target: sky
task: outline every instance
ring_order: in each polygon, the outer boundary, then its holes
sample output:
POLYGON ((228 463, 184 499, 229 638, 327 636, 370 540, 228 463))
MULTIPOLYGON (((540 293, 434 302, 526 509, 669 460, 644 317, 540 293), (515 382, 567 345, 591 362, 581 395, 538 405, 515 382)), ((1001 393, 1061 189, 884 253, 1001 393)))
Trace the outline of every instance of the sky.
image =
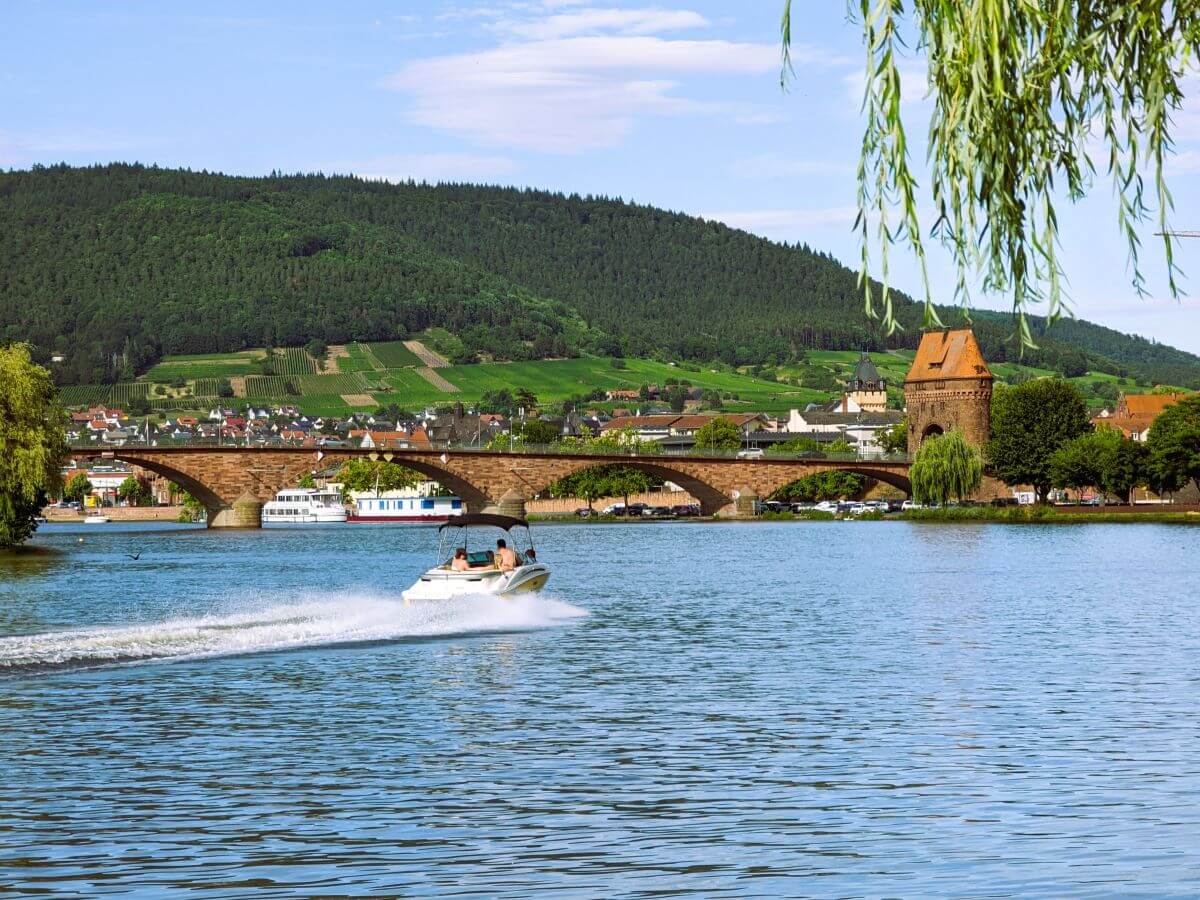
MULTIPOLYGON (((863 63, 860 26, 846 19, 843 2, 799 3, 793 21, 795 75, 787 91, 780 89, 779 19, 783 0, 701 1, 657 4, 595 0, 434 0, 258 3, 58 2, 30 0, 0 9, 0 168, 26 168, 34 164, 134 161, 247 175, 286 171, 351 173, 390 180, 471 181, 616 197, 719 220, 777 241, 802 242, 857 267, 859 250, 853 222, 863 63)), ((1081 317, 1200 353, 1200 239, 1182 241, 1176 251, 1194 297, 1170 298, 1154 225, 1143 226, 1143 266, 1151 296, 1140 299, 1133 289, 1109 187, 1102 179, 1090 198, 1059 213, 1072 309, 1081 317)), ((1169 167, 1177 228, 1200 228, 1200 83, 1197 76, 1176 122, 1177 154, 1169 167)), ((903 62, 914 160, 924 159, 921 59, 903 62)), ((907 250, 892 252, 890 283, 922 297, 918 266, 907 250)), ((930 269, 935 300, 951 303, 955 278, 946 254, 934 249, 930 269)), ((976 305, 1008 309, 1009 299, 975 294, 976 305)))

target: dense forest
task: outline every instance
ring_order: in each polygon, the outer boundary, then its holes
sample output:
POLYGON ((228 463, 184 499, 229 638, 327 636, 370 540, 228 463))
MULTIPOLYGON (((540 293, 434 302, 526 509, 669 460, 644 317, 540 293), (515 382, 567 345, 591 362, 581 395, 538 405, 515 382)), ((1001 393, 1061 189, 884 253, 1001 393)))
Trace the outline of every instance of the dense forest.
MULTIPOLYGON (((58 166, 0 174, 0 338, 31 340, 40 359, 62 354, 61 378, 69 383, 126 380, 165 354, 231 351, 247 347, 301 345, 308 341, 390 340, 440 325, 462 338, 465 356, 525 359, 588 353, 763 364, 795 360, 807 349, 913 347, 919 339, 920 307, 902 295, 897 302, 905 331, 884 339, 863 316, 856 274, 831 257, 804 246, 781 245, 702 219, 610 199, 471 185, 386 184, 353 178, 304 175, 254 178, 119 164, 86 168, 58 166)), ((1040 349, 1026 354, 1027 362, 1076 374, 1090 368, 1192 386, 1200 379, 1200 357, 1081 321, 1058 322, 1049 331, 1035 319, 1040 349)), ((1011 320, 1002 314, 977 313, 974 327, 990 360, 1015 359, 1011 320)), ((958 310, 946 310, 946 321, 958 321, 958 310)))

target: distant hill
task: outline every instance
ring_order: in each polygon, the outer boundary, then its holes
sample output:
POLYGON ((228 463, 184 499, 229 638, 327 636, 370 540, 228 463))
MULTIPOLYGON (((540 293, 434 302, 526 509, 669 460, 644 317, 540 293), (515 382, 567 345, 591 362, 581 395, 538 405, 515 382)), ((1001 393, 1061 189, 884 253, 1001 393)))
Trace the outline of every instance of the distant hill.
MULTIPOLYGON (((53 167, 0 174, 0 337, 33 341, 41 358, 62 354, 61 379, 75 384, 126 381, 165 355, 225 352, 263 346, 298 346, 310 341, 392 340, 436 326, 453 332, 463 344, 458 363, 486 356, 515 360, 594 354, 778 364, 794 361, 808 349, 912 348, 919 338, 920 307, 900 295, 898 316, 908 330, 884 339, 863 316, 855 273, 817 250, 771 242, 714 222, 612 199, 469 185, 394 185, 321 175, 254 178, 116 164, 89 168, 53 167)), ((1082 321, 1058 322, 1026 363, 1077 375, 1088 369, 1188 386, 1200 385, 1200 357, 1082 321)), ((1002 314, 976 313, 976 331, 990 361, 1014 359, 1010 320, 1002 314)))

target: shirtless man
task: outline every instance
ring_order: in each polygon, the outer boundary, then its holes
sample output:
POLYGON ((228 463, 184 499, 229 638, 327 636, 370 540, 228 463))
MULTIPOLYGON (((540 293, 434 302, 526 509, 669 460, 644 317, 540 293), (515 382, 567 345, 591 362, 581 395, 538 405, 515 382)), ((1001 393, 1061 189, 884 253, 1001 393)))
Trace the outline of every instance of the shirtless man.
POLYGON ((467 571, 470 567, 465 548, 457 548, 451 564, 452 571, 467 571))
POLYGON ((516 568, 517 564, 516 554, 511 548, 507 547, 506 543, 504 539, 497 540, 496 565, 501 571, 510 572, 516 568))

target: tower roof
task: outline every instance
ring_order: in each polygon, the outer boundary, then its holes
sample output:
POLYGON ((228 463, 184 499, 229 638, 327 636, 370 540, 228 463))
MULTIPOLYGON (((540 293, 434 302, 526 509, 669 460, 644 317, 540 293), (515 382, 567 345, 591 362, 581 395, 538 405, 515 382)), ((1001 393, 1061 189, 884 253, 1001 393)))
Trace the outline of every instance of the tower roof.
POLYGON ((865 351, 863 351, 855 367, 850 383, 851 389, 868 385, 878 385, 882 380, 877 369, 865 351))
POLYGON ((953 379, 966 379, 993 378, 971 329, 959 329, 931 332, 927 332, 923 336, 904 383, 909 383, 953 379))

